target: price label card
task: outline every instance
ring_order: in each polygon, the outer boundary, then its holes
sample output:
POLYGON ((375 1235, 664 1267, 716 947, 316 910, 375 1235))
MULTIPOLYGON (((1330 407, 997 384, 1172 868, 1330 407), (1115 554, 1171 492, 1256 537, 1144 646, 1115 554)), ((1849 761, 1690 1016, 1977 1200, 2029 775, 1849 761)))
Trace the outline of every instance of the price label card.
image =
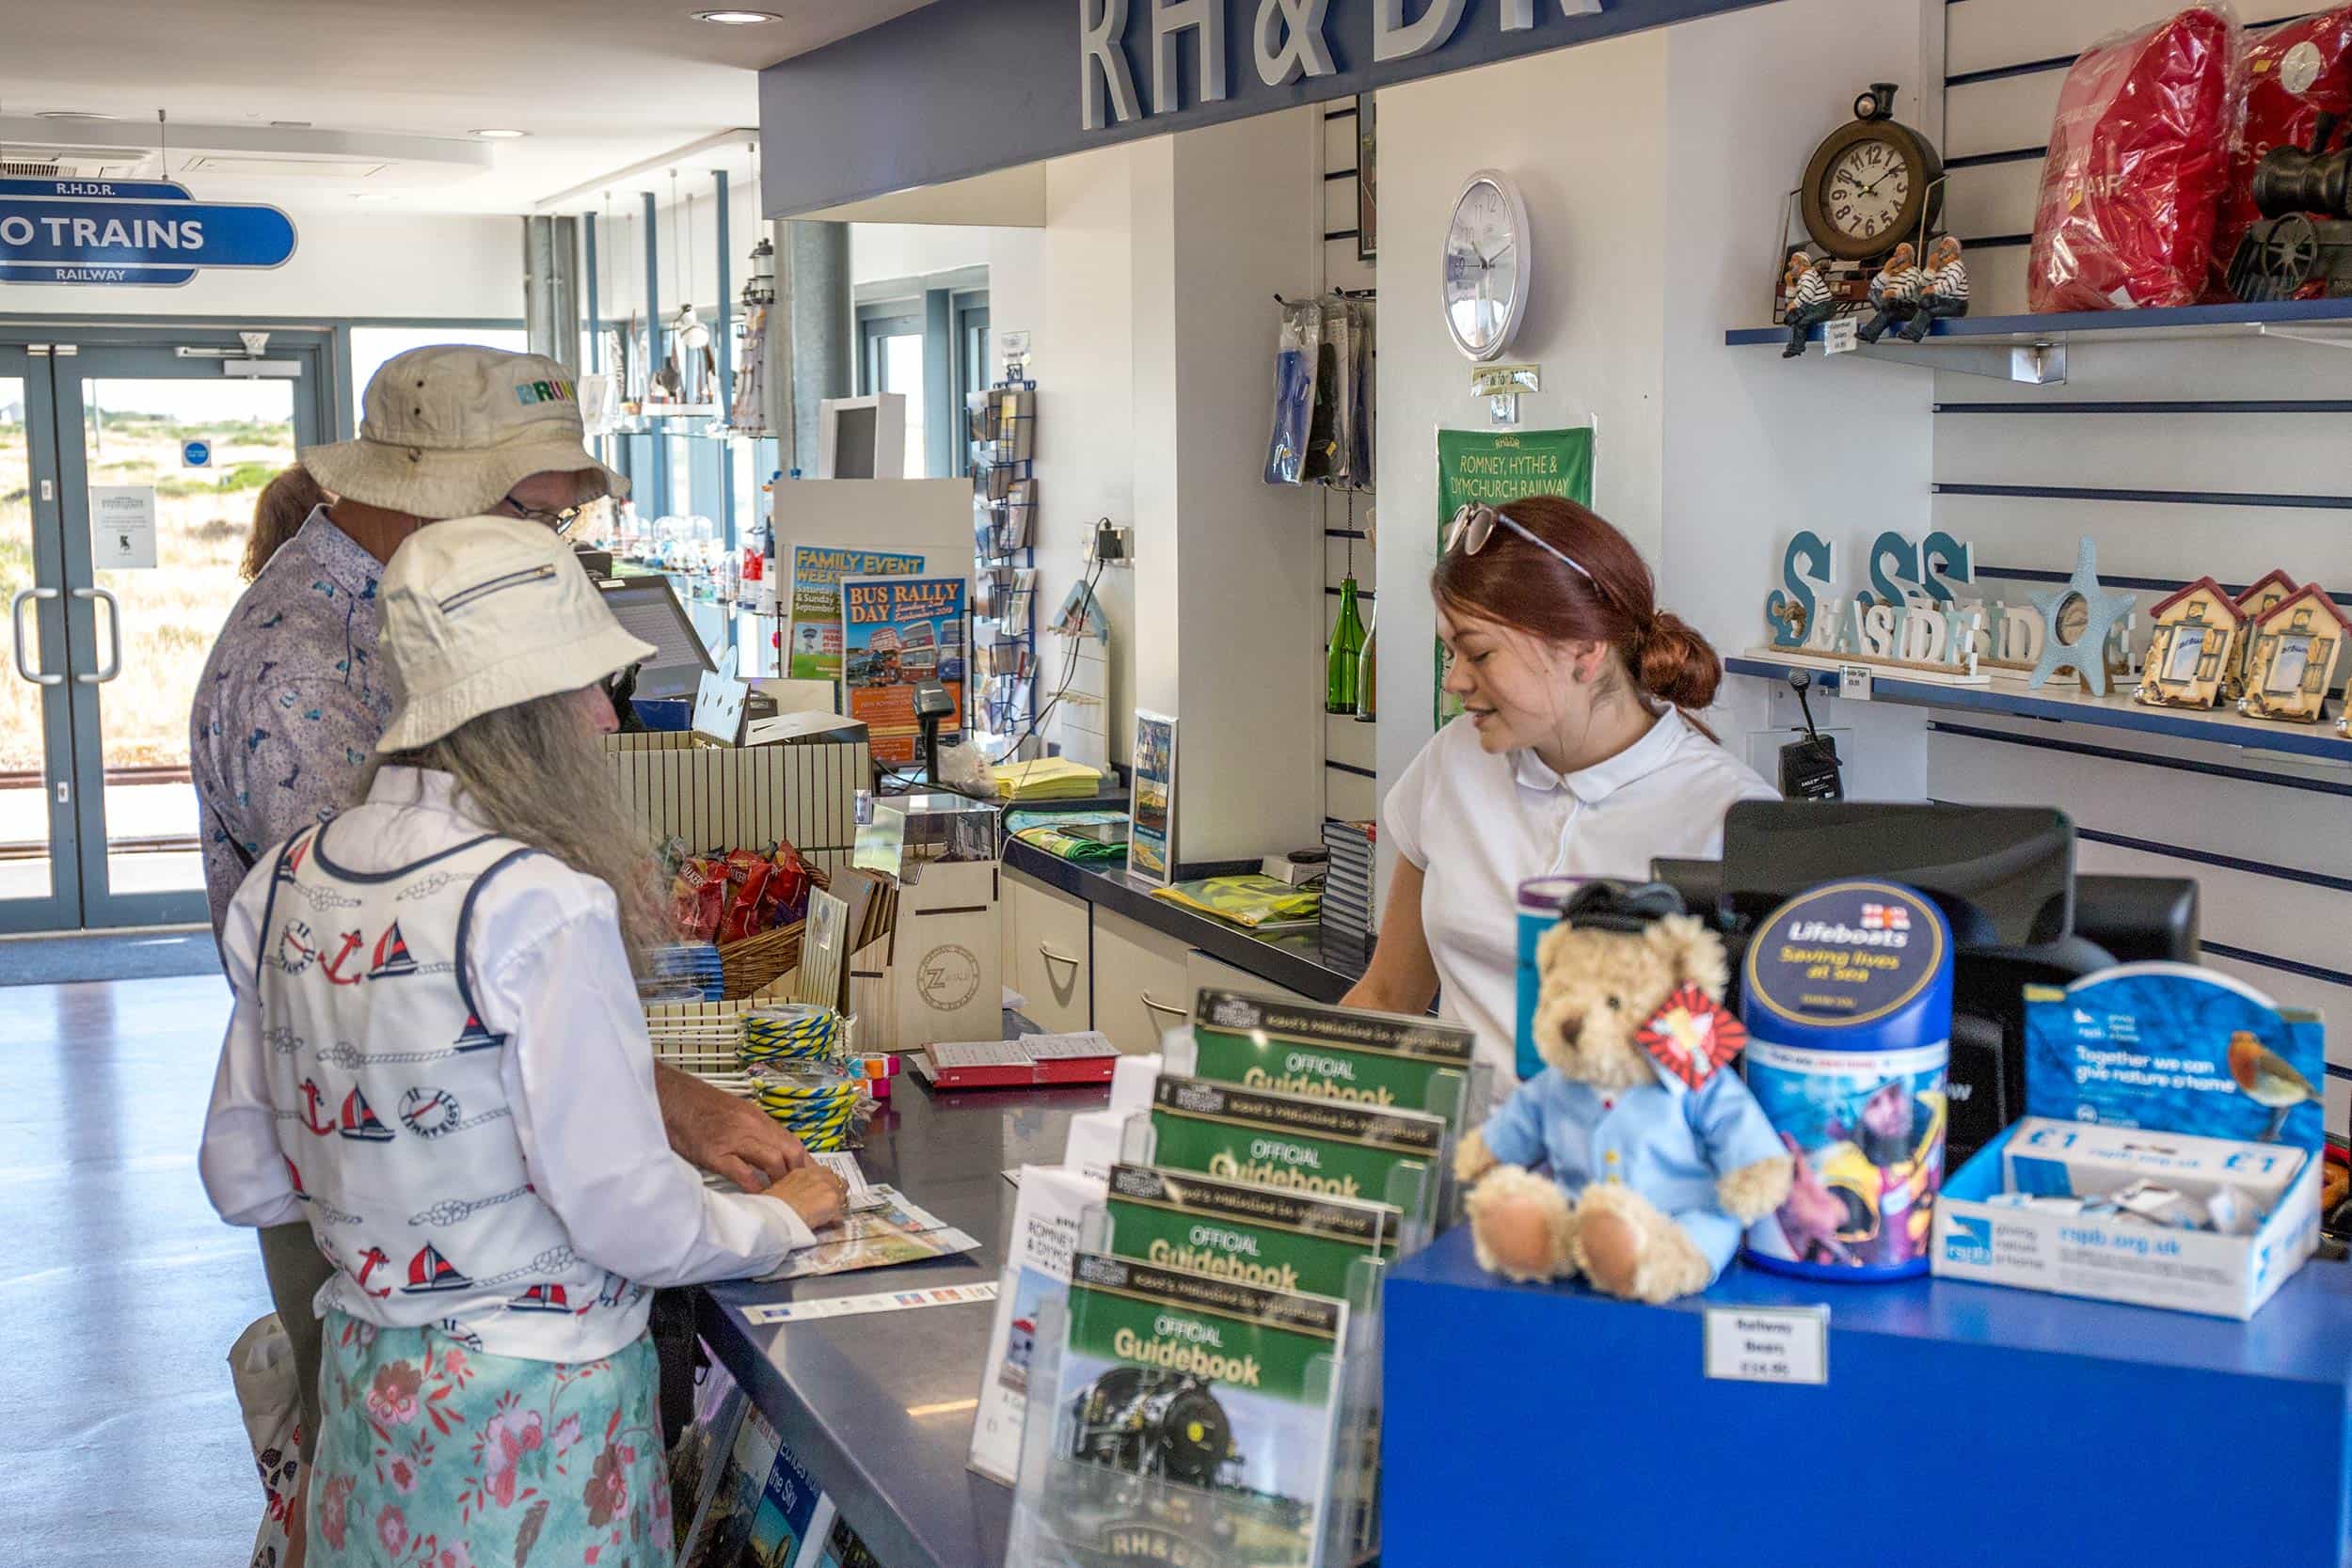
POLYGON ((1825 322, 1822 326, 1824 354, 1829 356, 1855 352, 1859 345, 1857 322, 1852 317, 1837 317, 1825 322))
POLYGON ((1845 662, 1838 667, 1838 695, 1853 701, 1866 702, 1872 700, 1874 673, 1867 665, 1845 662))
POLYGON ((1714 1307, 1705 1310, 1704 1371, 1707 1378, 1784 1384, 1826 1385, 1828 1307, 1714 1307))

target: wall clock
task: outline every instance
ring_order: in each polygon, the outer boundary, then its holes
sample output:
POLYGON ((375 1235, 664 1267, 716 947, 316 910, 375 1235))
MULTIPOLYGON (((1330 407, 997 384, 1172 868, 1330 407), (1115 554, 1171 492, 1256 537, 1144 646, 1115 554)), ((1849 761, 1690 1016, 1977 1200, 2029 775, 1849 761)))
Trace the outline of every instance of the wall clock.
POLYGON ((1501 356, 1518 331, 1525 314, 1532 267, 1526 206, 1515 182, 1501 171, 1489 169, 1471 174, 1457 198, 1445 242, 1442 300, 1448 331, 1460 351, 1473 361, 1489 361, 1501 356))
POLYGON ((1855 118, 1822 141, 1812 155, 1800 188, 1804 222, 1813 240, 1834 259, 1865 262, 1883 257, 1906 239, 1919 245, 1924 232, 1932 232, 1942 215, 1944 169, 1939 155, 1924 135, 1892 119, 1896 85, 1880 82, 1855 99, 1855 118))

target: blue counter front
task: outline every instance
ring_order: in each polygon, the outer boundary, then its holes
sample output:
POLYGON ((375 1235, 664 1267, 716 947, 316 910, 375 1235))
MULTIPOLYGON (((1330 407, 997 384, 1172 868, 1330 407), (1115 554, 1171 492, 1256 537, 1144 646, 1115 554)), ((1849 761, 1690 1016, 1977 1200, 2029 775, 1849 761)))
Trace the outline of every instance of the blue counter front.
POLYGON ((1935 1279, 1843 1287, 1781 1277, 1735 1265, 1710 1292, 1662 1308, 1615 1302, 1575 1286, 1513 1287, 1478 1270, 1463 1229, 1398 1266, 1387 1291, 1383 1560, 1387 1568, 1452 1568, 1466 1563, 1718 1568, 2325 1568, 2348 1562, 2346 1478, 2352 1475, 2352 1266, 2313 1260, 2248 1323, 1935 1279), (1827 1382, 1804 1386, 1708 1379, 1703 1371, 1704 1314, 1717 1307, 1828 1307, 1827 1382))

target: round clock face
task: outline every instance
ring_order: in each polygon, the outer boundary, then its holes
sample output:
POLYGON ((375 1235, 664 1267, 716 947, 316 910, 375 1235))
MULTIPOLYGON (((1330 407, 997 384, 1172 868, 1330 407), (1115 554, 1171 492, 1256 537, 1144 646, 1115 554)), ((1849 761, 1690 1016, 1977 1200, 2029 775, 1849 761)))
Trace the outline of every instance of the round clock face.
POLYGON ((1443 302, 1449 332, 1462 352, 1475 360, 1488 360, 1500 355, 1517 330, 1525 307, 1530 265, 1525 208, 1516 190, 1498 173, 1484 171, 1472 177, 1457 201, 1445 244, 1443 302))
POLYGON ((1820 202, 1834 229, 1854 241, 1894 243, 1900 216, 1913 191, 1910 163, 1883 139, 1867 139, 1854 144, 1832 161, 1820 202))

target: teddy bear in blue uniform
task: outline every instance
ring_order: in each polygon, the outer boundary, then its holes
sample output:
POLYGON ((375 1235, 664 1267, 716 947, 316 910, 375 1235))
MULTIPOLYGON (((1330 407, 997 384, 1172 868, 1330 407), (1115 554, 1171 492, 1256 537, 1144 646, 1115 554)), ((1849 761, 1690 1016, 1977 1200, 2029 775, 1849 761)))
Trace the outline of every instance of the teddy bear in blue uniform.
POLYGON ((1723 945, 1665 887, 1626 888, 1604 882, 1588 886, 1537 949, 1542 984, 1532 1027, 1547 1069, 1524 1083, 1458 1150, 1456 1164, 1480 1266, 1518 1282, 1581 1275, 1608 1294, 1659 1304, 1707 1288, 1729 1260, 1749 1223, 1778 1209, 1791 1189, 1791 1158, 1733 1065, 1745 1035, 1722 1002, 1728 974, 1723 945))

